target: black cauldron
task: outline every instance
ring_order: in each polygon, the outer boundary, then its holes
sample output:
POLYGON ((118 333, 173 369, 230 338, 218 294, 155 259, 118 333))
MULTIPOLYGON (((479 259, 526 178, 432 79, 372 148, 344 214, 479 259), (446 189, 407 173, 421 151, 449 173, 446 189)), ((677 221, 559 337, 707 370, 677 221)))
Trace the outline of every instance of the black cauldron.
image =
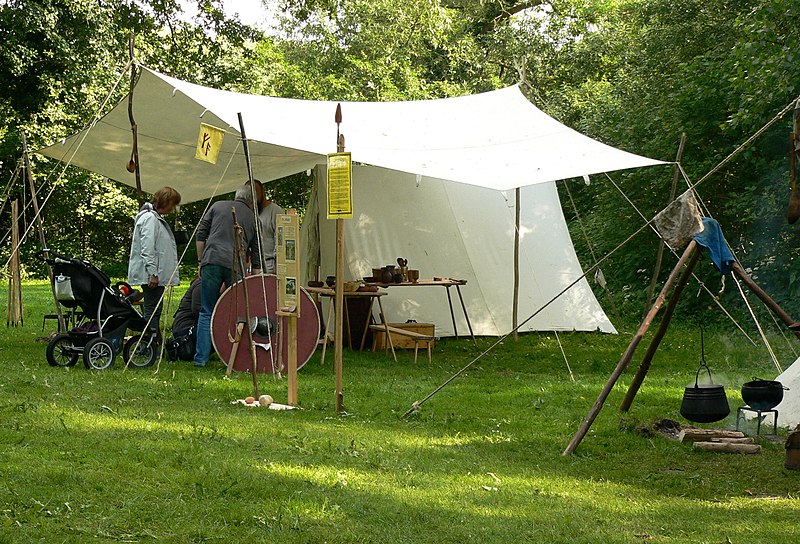
POLYGON ((703 361, 697 371, 695 383, 686 387, 680 410, 681 415, 688 420, 697 423, 709 423, 722 420, 729 415, 730 409, 723 385, 714 384, 708 367, 703 361), (708 384, 698 384, 700 371, 705 368, 712 383, 708 384))
POLYGON ((755 410, 771 410, 782 401, 784 394, 784 390, 788 390, 780 382, 771 380, 765 380, 755 377, 751 381, 743 384, 741 390, 742 398, 746 405, 755 410))

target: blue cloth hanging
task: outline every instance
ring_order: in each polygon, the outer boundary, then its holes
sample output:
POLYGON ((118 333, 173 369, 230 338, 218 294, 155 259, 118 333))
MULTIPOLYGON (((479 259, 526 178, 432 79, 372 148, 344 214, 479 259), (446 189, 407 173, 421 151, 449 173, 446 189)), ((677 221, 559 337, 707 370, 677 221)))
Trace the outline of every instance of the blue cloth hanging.
POLYGON ((714 218, 703 217, 702 222, 705 229, 693 239, 700 245, 707 249, 711 258, 713 264, 717 270, 726 275, 730 275, 731 269, 731 263, 735 262, 735 258, 730 249, 726 241, 719 223, 714 218))

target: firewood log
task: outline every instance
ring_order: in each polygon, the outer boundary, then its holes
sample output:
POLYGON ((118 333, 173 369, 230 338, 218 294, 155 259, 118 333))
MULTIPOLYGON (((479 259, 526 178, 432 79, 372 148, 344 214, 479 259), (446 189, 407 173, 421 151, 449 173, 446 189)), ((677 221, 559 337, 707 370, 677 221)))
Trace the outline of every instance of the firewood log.
POLYGON ((741 438, 745 437, 744 433, 736 431, 730 431, 718 429, 701 429, 690 428, 681 430, 679 437, 680 442, 691 442, 706 441, 711 438, 741 438))
POLYGON ((693 448, 698 450, 729 453, 757 454, 761 453, 762 448, 760 445, 752 444, 734 444, 722 442, 718 443, 714 442, 693 442, 693 448))

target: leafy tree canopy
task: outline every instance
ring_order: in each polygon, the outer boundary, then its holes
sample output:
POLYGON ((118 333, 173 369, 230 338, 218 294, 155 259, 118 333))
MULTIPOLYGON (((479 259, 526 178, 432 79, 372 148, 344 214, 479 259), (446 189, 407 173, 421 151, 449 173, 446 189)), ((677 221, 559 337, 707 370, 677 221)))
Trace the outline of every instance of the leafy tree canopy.
MULTIPOLYGON (((222 0, 197 0, 197 18, 188 22, 176 0, 8 0, 0 5, 0 75, 8 86, 0 96, 0 177, 10 179, 20 154, 19 132, 26 129, 33 148, 80 129, 97 111, 109 90, 118 82, 112 101, 125 97, 129 34, 135 31, 137 59, 155 69, 198 83, 238 91, 302 98, 350 100, 401 100, 461 95, 518 83, 535 104, 571 127, 629 151, 671 161, 682 131, 688 135, 682 163, 691 180, 701 177, 800 93, 800 27, 800 4, 792 0, 564 0, 540 1, 488 0, 268 0, 282 14, 276 32, 268 36, 224 15, 222 0)), ((798 248, 796 228, 787 226, 783 217, 788 196, 788 120, 783 120, 698 189, 710 212, 722 222, 730 242, 763 283, 791 311, 800 285, 794 271, 798 248)), ((70 169, 45 210, 73 228, 47 221, 52 235, 70 251, 107 263, 124 261, 134 207, 130 190, 70 169), (115 236, 94 240, 92 232, 113 232, 115 236)), ((589 185, 573 184, 575 201, 595 253, 603 255, 628 235, 619 225, 642 224, 637 212, 603 179, 589 185)), ((627 248, 611 260, 610 289, 626 293, 632 304, 642 302, 657 245, 654 235, 627 248)), ((612 175, 648 219, 666 204, 672 173, 664 168, 612 175)), ((301 206, 309 185, 306 174, 275 183, 276 201, 301 206)), ((181 212, 187 225, 199 219, 200 209, 181 212)), ((576 243, 587 265, 592 261, 589 247, 576 243)), ((50 167, 37 158, 37 173, 50 167)), ((577 219, 570 206, 566 214, 577 219)))

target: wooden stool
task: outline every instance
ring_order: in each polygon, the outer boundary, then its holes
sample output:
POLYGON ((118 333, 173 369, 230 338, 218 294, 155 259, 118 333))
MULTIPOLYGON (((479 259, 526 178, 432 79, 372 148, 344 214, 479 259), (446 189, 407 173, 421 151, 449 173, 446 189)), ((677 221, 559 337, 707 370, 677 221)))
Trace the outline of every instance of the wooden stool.
MULTIPOLYGON (((386 332, 388 328, 389 334, 393 334, 410 338, 414 343, 414 363, 417 364, 418 355, 418 351, 420 343, 424 343, 427 350, 428 361, 430 364, 432 360, 431 349, 431 343, 435 340, 434 336, 421 334, 414 331, 388 326, 384 324, 372 324, 369 328, 374 331, 381 331, 386 332)), ((388 352, 388 347, 389 343, 387 340, 385 347, 385 352, 388 352)), ((373 342, 373 350, 375 345, 375 339, 373 342)))

